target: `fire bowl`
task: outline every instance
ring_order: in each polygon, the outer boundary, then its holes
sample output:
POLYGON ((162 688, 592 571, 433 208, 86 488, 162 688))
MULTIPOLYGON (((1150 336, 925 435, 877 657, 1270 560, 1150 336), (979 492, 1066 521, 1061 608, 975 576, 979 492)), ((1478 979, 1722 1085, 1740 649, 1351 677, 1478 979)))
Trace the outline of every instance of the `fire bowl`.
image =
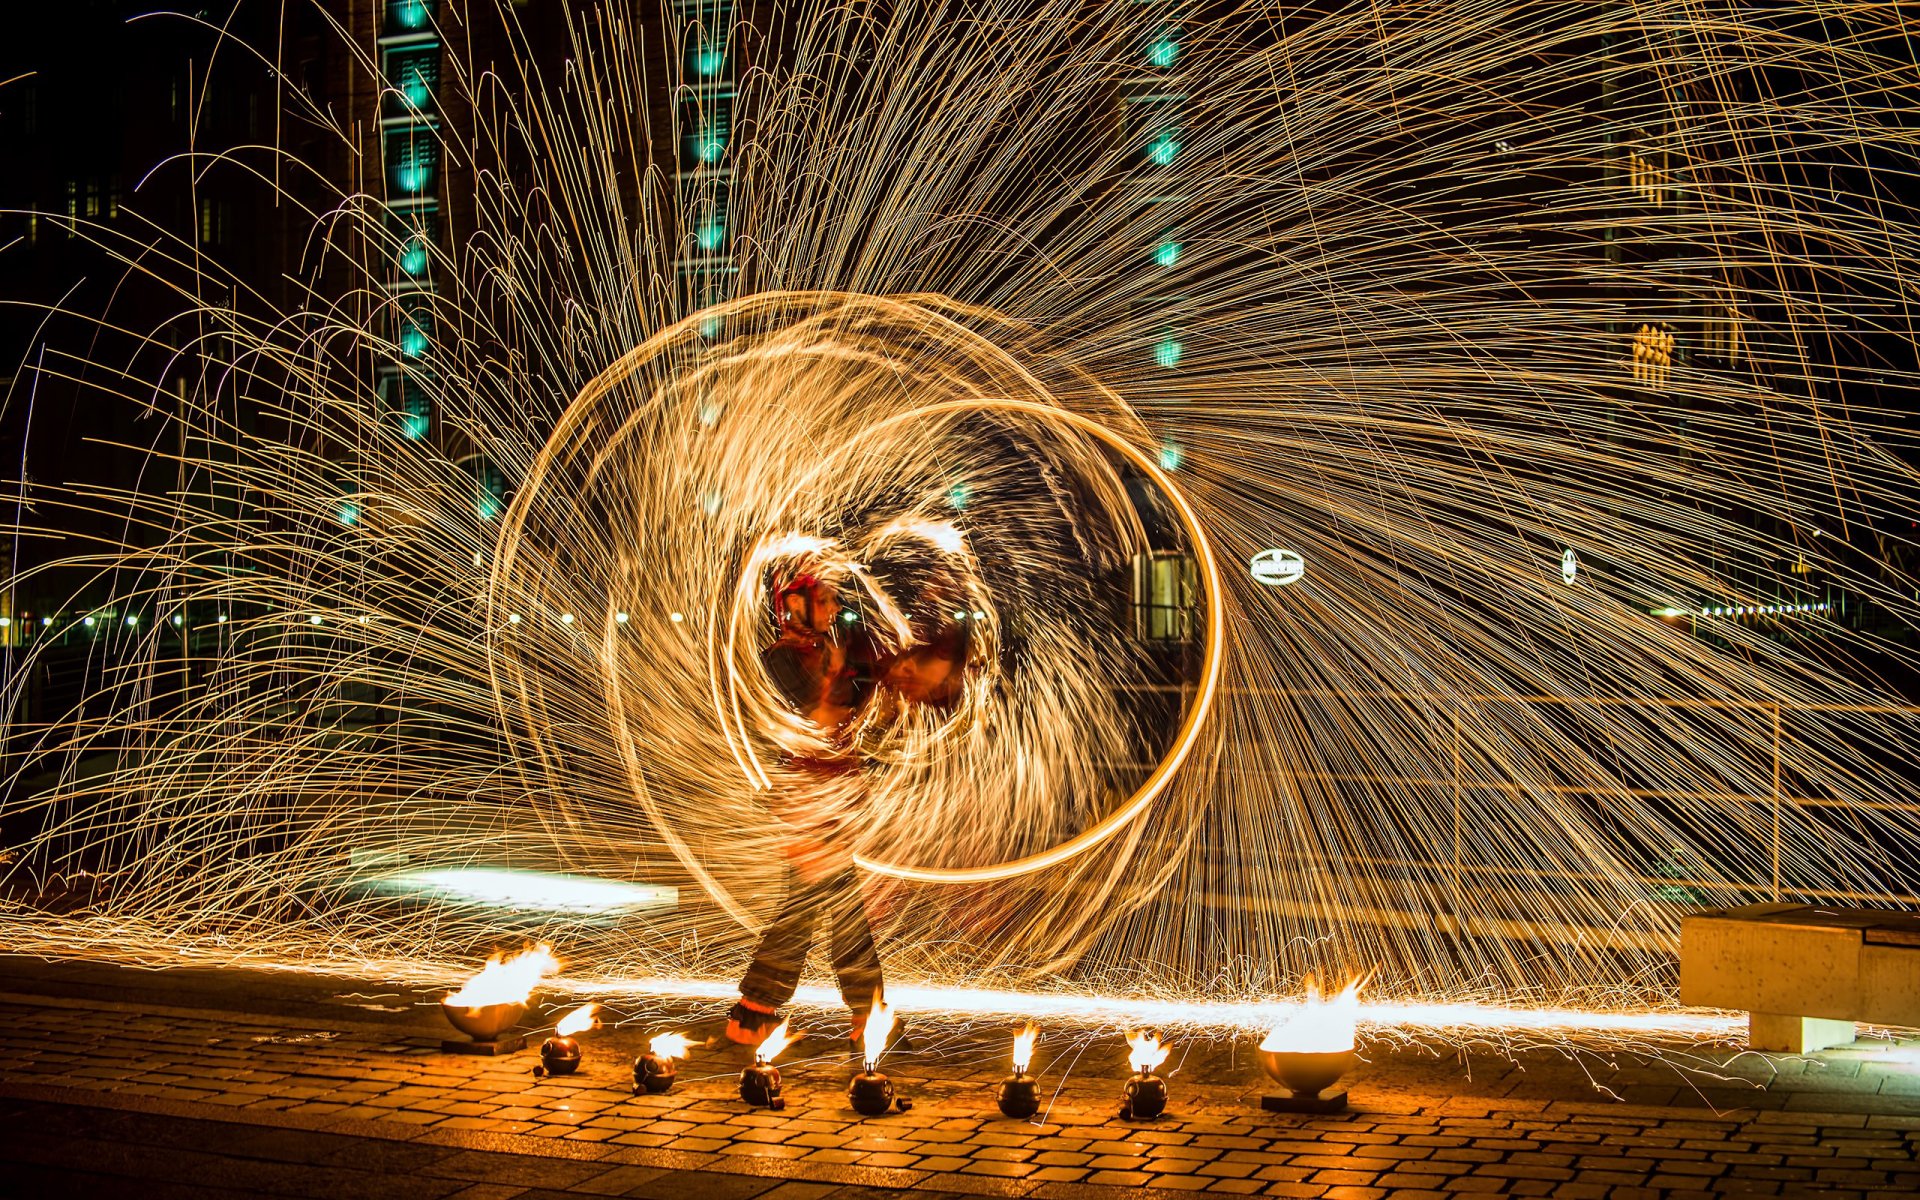
POLYGON ((457 1029, 479 1042, 493 1042, 499 1040, 501 1035, 519 1023, 526 1010, 524 1003, 503 1003, 473 1007, 465 1007, 448 1004, 443 1001, 442 1009, 450 1023, 457 1029))
POLYGON ((1295 1096, 1315 1097, 1336 1083, 1354 1067, 1358 1059, 1353 1049, 1327 1052, 1274 1051, 1261 1049, 1258 1053, 1261 1065, 1266 1074, 1295 1096))

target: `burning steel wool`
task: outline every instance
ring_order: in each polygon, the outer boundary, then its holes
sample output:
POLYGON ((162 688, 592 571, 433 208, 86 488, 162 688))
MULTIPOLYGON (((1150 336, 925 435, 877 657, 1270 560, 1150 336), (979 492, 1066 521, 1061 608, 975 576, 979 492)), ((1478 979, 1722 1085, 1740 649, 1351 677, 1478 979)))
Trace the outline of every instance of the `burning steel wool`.
MULTIPOLYGON (((23 458, 5 596, 84 577, 41 641, 1 636, 23 681, 83 645, 114 682, 22 744, 0 795, 8 848, 0 942, 22 954, 311 967, 444 982, 503 927, 564 939, 579 989, 725 990, 775 911, 797 830, 828 830, 859 871, 895 1001, 923 1010, 1173 1028, 1264 1024, 1305 979, 1373 971, 1367 1020, 1475 1039, 1721 1028, 1670 1003, 1677 914, 1698 905, 1778 899, 1911 906, 1920 815, 1907 779, 1920 715, 1897 691, 1920 620, 1906 423, 1920 376, 1904 314, 1920 308, 1920 222, 1883 183, 1916 174, 1908 8, 1855 2, 1413 5, 1251 3, 1193 7, 1166 51, 1145 57, 1149 5, 1018 0, 979 5, 782 5, 732 26, 701 161, 649 127, 650 87, 693 104, 685 5, 644 26, 615 13, 572 30, 567 71, 543 71, 532 43, 446 69, 435 86, 433 206, 315 175, 289 146, 199 144, 144 173, 121 222, 42 214, 181 306, 123 357, 31 347, 10 400, 86 380, 155 451, 142 480, 52 482, 23 458), (833 582, 843 632, 887 682, 833 738, 786 701, 764 661, 780 588, 807 574, 833 582), (209 171, 273 205, 306 253, 284 301, 252 294, 222 248, 162 218, 209 171), (903 698, 935 643, 956 670, 938 706, 903 698), (392 894, 396 872, 434 878, 490 867, 486 888, 392 894), (570 881, 533 895, 519 869, 570 881), (857 768, 808 772, 828 750, 857 768)), ((274 43, 219 67, 261 72, 290 107, 267 123, 359 163, 371 123, 279 84, 299 74, 274 43)), ((112 310, 44 314, 104 335, 122 331, 112 310)))

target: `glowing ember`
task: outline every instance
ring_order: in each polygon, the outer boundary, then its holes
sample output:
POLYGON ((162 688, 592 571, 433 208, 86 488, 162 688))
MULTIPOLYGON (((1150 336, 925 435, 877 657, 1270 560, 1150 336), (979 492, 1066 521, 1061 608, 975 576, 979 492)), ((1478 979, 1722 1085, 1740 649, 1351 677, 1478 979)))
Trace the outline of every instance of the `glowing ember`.
POLYGON ((1020 1032, 1015 1035, 1013 1043, 1012 1068, 1016 1074, 1023 1074, 1028 1070, 1039 1031, 1039 1027, 1029 1020, 1020 1032))
POLYGON ((1127 1038, 1130 1048, 1130 1065, 1137 1073, 1149 1073, 1164 1063, 1170 1052, 1170 1045, 1162 1043, 1154 1031, 1133 1031, 1128 1033, 1127 1038))
POLYGON ((756 1051, 756 1061, 760 1063, 769 1063, 786 1048, 798 1039, 800 1035, 790 1033, 790 1020, 784 1020, 774 1028, 760 1044, 756 1051))
POLYGON ((867 1071, 872 1072, 885 1050, 896 1021, 895 1011, 877 992, 862 1035, 863 1055, 867 1071))
POLYGON ((555 1034, 560 1037, 570 1037, 594 1027, 597 1023, 593 1015, 598 1006, 598 1003, 588 1003, 568 1013, 556 1024, 555 1034))
POLYGON ((693 1039, 683 1033, 663 1033, 654 1036, 649 1043, 649 1050, 652 1055, 663 1060, 685 1057, 693 1043, 693 1039))
POLYGON ((1315 981, 1308 979, 1306 1000, 1299 1010, 1273 1027, 1259 1048, 1266 1051, 1304 1053, 1328 1053, 1352 1050, 1355 1044, 1359 1005, 1357 994, 1365 979, 1361 977, 1353 980, 1337 995, 1329 1000, 1323 999, 1315 981))
POLYGON ((444 998, 443 1004, 453 1007, 476 1008, 500 1004, 524 1004, 541 978, 558 970, 559 964, 549 945, 541 944, 509 959, 498 952, 490 958, 480 973, 455 992, 444 998))

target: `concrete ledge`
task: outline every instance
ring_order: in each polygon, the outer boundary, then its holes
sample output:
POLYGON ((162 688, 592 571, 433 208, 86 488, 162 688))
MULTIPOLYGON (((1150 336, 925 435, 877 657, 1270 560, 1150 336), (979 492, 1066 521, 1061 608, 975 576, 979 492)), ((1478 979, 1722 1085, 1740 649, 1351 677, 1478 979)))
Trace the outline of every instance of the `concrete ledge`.
POLYGON ((1743 1010, 1749 1013, 1749 1044, 1752 1049, 1804 1053, 1853 1042, 1856 1022, 1907 1027, 1920 1025, 1920 915, 1876 910, 1832 908, 1792 904, 1760 904, 1693 914, 1682 919, 1680 1003, 1690 1006, 1743 1010))

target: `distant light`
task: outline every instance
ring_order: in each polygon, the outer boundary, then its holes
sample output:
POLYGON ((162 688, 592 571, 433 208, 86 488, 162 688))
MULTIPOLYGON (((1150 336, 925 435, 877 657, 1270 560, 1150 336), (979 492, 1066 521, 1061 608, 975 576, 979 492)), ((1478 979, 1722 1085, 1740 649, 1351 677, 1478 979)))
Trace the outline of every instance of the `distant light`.
POLYGON ((1183 460, 1183 454, 1180 446, 1176 443, 1168 442, 1161 447, 1158 457, 1160 467, 1166 471, 1174 471, 1179 469, 1183 460))
POLYGON ((516 625, 520 623, 522 619, 520 615, 516 613, 512 613, 508 615, 507 619, 510 624, 516 625))
POLYGON ((84 620, 84 624, 88 627, 93 627, 96 623, 96 619, 92 616, 87 616, 84 620))
POLYGON ((948 490, 946 499, 950 506, 957 511, 965 509, 971 497, 971 491, 965 483, 957 483, 948 490))
POLYGON ((408 357, 420 357, 426 353, 430 344, 430 340, 425 330, 415 324, 409 323, 402 331, 400 342, 401 352, 408 357))
POLYGON ((418 276, 427 269, 429 256, 428 248, 424 238, 416 236, 408 240, 401 254, 399 262, 402 271, 411 276, 418 276))
POLYGON ((1146 151, 1148 159, 1157 166, 1170 166, 1179 154, 1181 146, 1176 133, 1170 130, 1158 134, 1147 144, 1146 151))
POLYGON ((1659 618, 1673 618, 1687 615, 1687 610, 1671 607, 1665 607, 1651 610, 1650 615, 1659 618))
POLYGON ((472 559, 472 563, 476 568, 483 567, 484 563, 484 556, 482 550, 476 549, 473 554, 472 559))
POLYGON ((1178 365, 1182 357, 1183 345, 1179 340, 1169 336, 1161 339, 1156 345, 1154 353, 1156 362, 1160 367, 1170 369, 1178 365))
POLYGON ((700 332, 703 337, 712 338, 719 336, 724 330, 724 319, 717 316, 710 316, 703 319, 700 326, 700 332))
POLYGON ((172 622, 175 627, 179 627, 183 626, 184 622, 183 616, 177 614, 172 618, 172 622))
POLYGON ((701 48, 696 56, 697 70, 702 76, 711 77, 720 73, 725 64, 725 53, 722 47, 708 45, 701 48))
POLYGON ((1147 55, 1149 63, 1156 68, 1165 69, 1170 68, 1177 59, 1180 49, 1178 43, 1170 37, 1163 37, 1157 39, 1149 46, 1147 55))
POLYGON ((700 162, 710 164, 717 162, 723 157, 725 150, 725 139, 717 134, 708 134, 698 139, 697 152, 700 162))
POLYGON ((559 618, 562 624, 569 625, 573 624, 575 619, 573 614, 569 613, 563 613, 559 618))
POLYGON ((1577 581, 1579 573, 1579 559, 1574 549, 1567 548, 1563 550, 1560 562, 1560 573, 1564 584, 1571 586, 1577 581))
POLYGON ((137 627, 139 620, 138 616, 134 615, 129 615, 125 620, 125 624, 129 627, 137 627))
POLYGON ((975 610, 972 614, 973 619, 977 621, 983 621, 986 617, 986 613, 982 610, 975 610))
POLYGON ((697 234, 697 242, 702 249, 710 252, 717 250, 725 243, 726 233, 724 224, 719 222, 712 222, 701 227, 697 234))
POLYGON ((50 626, 54 619, 50 616, 46 616, 42 618, 41 623, 44 626, 50 626))
POLYGON ((954 618, 957 620, 965 620, 967 617, 967 612, 962 610, 958 610, 953 613, 954 618))
POLYGON ((308 621, 309 625, 318 626, 323 624, 323 617, 319 614, 314 614, 309 617, 308 621))
POLYGON ((629 614, 623 611, 615 613, 615 620, 617 624, 626 624, 629 620, 629 614))
POLYGON ((1182 244, 1176 241, 1167 240, 1160 243, 1154 251, 1154 259, 1157 265, 1164 267, 1170 267, 1176 264, 1180 257, 1183 249, 1182 244))
POLYGON ((357 618, 357 623, 362 625, 369 624, 370 619, 367 615, 362 615, 357 618))
POLYGON ((420 440, 426 437, 430 427, 430 421, 427 414, 410 412, 403 415, 402 426, 403 436, 410 440, 420 440))
POLYGON ((582 876, 512 869, 475 867, 419 870, 367 881, 369 888, 388 894, 410 894, 425 899, 503 909, 584 916, 607 915, 645 908, 670 908, 677 905, 678 889, 669 886, 641 885, 582 876))
POLYGON ((395 21, 402 27, 409 30, 422 28, 427 22, 429 4, 428 0, 400 0, 390 8, 395 21))
POLYGON ((338 510, 338 519, 344 525, 351 526, 356 524, 360 515, 360 510, 356 505, 349 503, 343 503, 338 510))
POLYGON ((219 614, 216 619, 217 623, 226 623, 229 617, 225 614, 219 614))
POLYGON ((5 617, 0 617, 0 628, 9 628, 12 624, 11 618, 5 617))
POLYGON ((842 612, 841 617, 842 621, 846 623, 852 623, 858 619, 858 614, 850 610, 842 612))
POLYGON ((683 622, 685 618, 683 613, 676 611, 670 614, 670 620, 674 623, 678 624, 683 622))

